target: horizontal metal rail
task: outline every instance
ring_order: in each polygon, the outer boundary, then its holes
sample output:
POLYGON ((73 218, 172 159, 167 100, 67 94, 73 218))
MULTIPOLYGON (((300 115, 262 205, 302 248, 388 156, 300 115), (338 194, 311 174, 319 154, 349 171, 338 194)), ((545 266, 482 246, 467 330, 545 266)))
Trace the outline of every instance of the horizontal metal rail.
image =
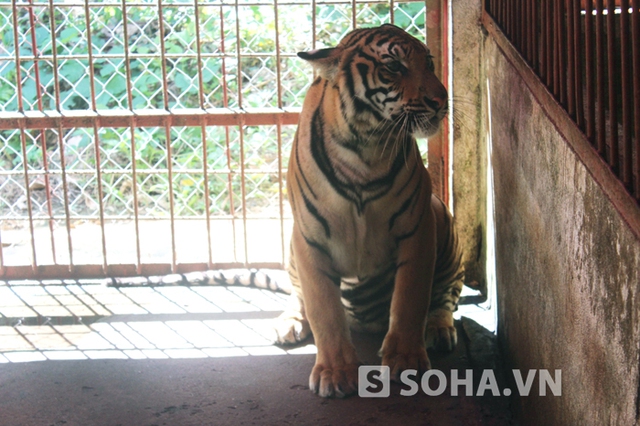
MULTIPOLYGON (((29 169, 25 173, 29 176, 41 176, 45 175, 54 176, 60 176, 64 173, 60 170, 29 169)), ((149 175, 160 175, 168 173, 168 169, 162 168, 152 168, 146 169, 142 168, 138 168, 137 173, 140 175, 144 174, 149 175)), ((287 172, 288 168, 276 169, 260 169, 246 168, 245 173, 249 174, 272 173, 282 170, 283 174, 287 172)), ((84 175, 97 173, 95 169, 72 169, 63 171, 67 175, 84 175)), ((207 167, 207 173, 212 174, 225 175, 236 172, 232 169, 220 168, 215 168, 207 167)), ((124 175, 131 174, 131 170, 100 169, 103 175, 124 175)), ((174 170, 181 174, 191 174, 195 175, 204 173, 203 169, 189 169, 175 168, 174 170)), ((0 176, 12 176, 21 175, 25 172, 17 170, 0 170, 0 176)))
MULTIPOLYGON (((217 1, 205 2, 199 2, 197 7, 236 7, 235 0, 224 2, 217 1)), ((353 0, 316 0, 315 4, 319 6, 333 5, 342 5, 349 6, 353 4, 353 0)), ((120 1, 107 1, 103 2, 88 2, 89 7, 119 7, 123 5, 120 1)), ((273 1, 251 1, 239 3, 237 6, 241 7, 262 6, 269 6, 273 7, 273 1)), ((17 6, 22 7, 48 7, 50 2, 46 1, 35 1, 30 3, 22 2, 16 2, 17 6)), ((54 1, 52 5, 62 7, 85 7, 85 2, 78 2, 54 1)), ((299 1, 288 1, 278 2, 278 6, 310 6, 308 1, 301 0, 299 1)), ((163 7, 181 7, 190 6, 190 3, 177 1, 175 3, 163 2, 163 7)), ((148 7, 150 3, 140 2, 127 2, 127 7, 148 7)), ((389 4, 388 0, 367 0, 362 4, 389 4)), ((402 3, 424 3, 426 0, 402 0, 402 3)), ((0 7, 12 7, 12 2, 0 2, 0 7)))
MULTIPOLYGON (((237 4, 233 1, 222 2, 220 1, 206 1, 198 3, 198 7, 202 8, 211 7, 234 7, 274 6, 273 1, 258 1, 244 2, 237 4)), ((47 0, 43 1, 35 1, 30 3, 24 2, 16 2, 16 5, 21 8, 35 8, 48 7, 50 3, 47 0)), ((353 0, 315 0, 316 6, 333 5, 352 5, 353 0)), ((122 3, 119 1, 106 1, 104 2, 90 2, 86 3, 89 7, 95 8, 100 7, 121 7, 122 3)), ((86 7, 84 2, 54 1, 54 6, 59 7, 86 7)), ((278 7, 289 6, 309 6, 309 0, 300 0, 298 1, 290 1, 278 2, 278 7)), ((176 8, 188 6, 190 4, 183 2, 177 2, 173 3, 167 2, 163 2, 163 8, 176 8)), ((151 4, 147 2, 126 2, 127 7, 147 7, 151 4)), ((389 0, 367 0, 362 4, 389 4, 389 0)), ((402 3, 424 3, 426 0, 402 0, 402 3)), ((12 8, 12 2, 0 2, 0 7, 12 8)))
MULTIPOLYGON (((216 53, 202 53, 199 55, 196 53, 184 52, 186 53, 166 53, 165 59, 183 59, 196 58, 200 57, 205 59, 212 58, 216 59, 225 58, 235 58, 235 55, 216 53)), ((54 56, 49 54, 42 54, 38 55, 21 55, 21 62, 35 61, 48 62, 52 61, 54 56)), ((55 57, 59 60, 72 60, 89 61, 89 54, 59 54, 55 57)), ((245 52, 242 57, 253 58, 257 58, 272 57, 276 55, 276 52, 270 51, 264 51, 260 52, 245 52)), ((159 55, 154 53, 129 53, 129 59, 159 59, 159 55)), ((123 54, 97 53, 92 53, 92 59, 123 59, 123 54)), ((14 58, 10 56, 4 56, 0 55, 0 64, 3 62, 15 62, 14 58)), ((293 58, 297 57, 296 53, 284 52, 279 55, 284 58, 293 58)))
POLYGON ((69 265, 39 265, 34 269, 30 266, 10 266, 6 267, 0 279, 5 280, 40 279, 55 277, 59 279, 87 279, 108 276, 114 277, 133 276, 152 276, 165 275, 173 273, 183 273, 213 269, 234 269, 250 267, 260 269, 282 269, 282 264, 275 262, 256 262, 249 264, 239 262, 211 263, 177 263, 172 272, 172 265, 163 263, 144 263, 140 265, 132 264, 108 264, 105 271, 102 265, 73 265, 72 269, 69 265))
MULTIPOLYGON (((0 216, 0 220, 21 221, 27 221, 31 220, 36 221, 48 220, 52 219, 56 221, 65 221, 68 216, 57 214, 43 216, 33 215, 31 218, 27 216, 9 215, 4 215, 0 216)), ((122 221, 126 222, 135 220, 136 216, 130 214, 114 215, 104 214, 102 219, 106 220, 116 221, 122 221)), ((281 219, 280 215, 273 215, 257 214, 253 215, 249 213, 246 220, 272 220, 281 219)), ((172 220, 171 216, 146 216, 140 213, 137 220, 144 221, 165 221, 172 220)), ((176 220, 199 221, 207 219, 206 215, 192 215, 186 216, 177 214, 172 217, 176 220)), ((71 219, 79 221, 92 221, 96 219, 95 215, 72 214, 71 219)), ((220 221, 238 219, 233 215, 222 215, 218 214, 209 218, 212 221, 220 221)))
POLYGON ((135 127, 193 126, 238 126, 242 125, 247 126, 275 125, 279 123, 286 125, 295 125, 298 121, 300 108, 281 109, 277 108, 250 108, 238 110, 229 108, 215 108, 213 109, 176 109, 166 110, 162 109, 112 110, 81 110, 6 112, 0 113, 0 130, 23 129, 91 128, 95 126, 116 128, 135 127))

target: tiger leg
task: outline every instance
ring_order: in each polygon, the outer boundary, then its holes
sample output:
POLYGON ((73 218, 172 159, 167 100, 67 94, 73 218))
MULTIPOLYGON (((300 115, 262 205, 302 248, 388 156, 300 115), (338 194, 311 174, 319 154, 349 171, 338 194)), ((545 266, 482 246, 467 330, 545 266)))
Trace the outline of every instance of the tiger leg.
POLYGON ((432 293, 432 299, 427 322, 426 339, 426 344, 428 348, 433 348, 439 351, 452 351, 457 344, 457 333, 454 324, 453 312, 456 310, 463 284, 461 279, 449 283, 443 288, 439 288, 439 283, 434 284, 434 290, 432 293))
POLYGON ((308 244, 295 224, 292 239, 294 253, 304 301, 305 312, 313 333, 317 350, 316 361, 309 379, 309 388, 323 397, 344 397, 356 392, 359 363, 356 352, 351 340, 345 312, 341 302, 339 285, 327 274, 330 269, 325 254, 308 244))
POLYGON ((427 347, 442 351, 450 351, 454 349, 457 343, 457 333, 454 325, 453 312, 457 309, 457 305, 462 289, 464 277, 464 268, 462 262, 462 256, 458 243, 458 239, 453 219, 443 202, 436 197, 432 195, 432 207, 434 211, 436 222, 438 250, 429 314, 427 322, 426 341, 427 347))
POLYGON ((451 311, 444 309, 437 309, 430 312, 427 323, 426 338, 426 342, 427 348, 433 348, 439 351, 451 351, 457 346, 457 333, 454 324, 454 319, 451 311))
POLYGON ((423 211, 423 215, 413 236, 403 241, 399 246, 398 267, 390 310, 389 329, 382 344, 382 364, 390 367, 392 378, 396 381, 403 370, 412 369, 424 372, 430 368, 430 364, 425 345, 425 329, 436 256, 435 222, 432 209, 428 203, 423 211))
POLYGON ((291 295, 289 306, 283 313, 279 315, 274 324, 274 328, 276 335, 275 343, 283 346, 295 345, 304 341, 311 335, 311 331, 309 323, 305 315, 303 301, 296 295, 291 295))
POLYGON ((295 345, 307 339, 311 334, 311 328, 304 309, 304 302, 302 299, 302 291, 300 288, 300 280, 298 276, 298 270, 296 266, 296 258, 291 247, 289 258, 289 277, 291 281, 292 290, 289 299, 287 309, 274 321, 274 329, 276 333, 276 344, 281 345, 295 345))
POLYGON ((276 344, 283 345, 295 345, 307 339, 311 334, 311 329, 305 311, 304 303, 301 292, 295 257, 293 250, 290 250, 289 265, 288 270, 292 285, 292 294, 290 295, 287 309, 275 320, 274 327, 276 335, 276 344))

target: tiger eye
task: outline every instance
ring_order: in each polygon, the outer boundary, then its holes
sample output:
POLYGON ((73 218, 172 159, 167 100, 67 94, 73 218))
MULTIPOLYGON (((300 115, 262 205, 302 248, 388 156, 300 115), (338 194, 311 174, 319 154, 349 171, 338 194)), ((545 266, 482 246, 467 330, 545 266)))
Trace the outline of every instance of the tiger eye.
POLYGON ((389 72, 397 73, 401 71, 403 67, 401 63, 398 61, 393 61, 385 64, 385 66, 389 72))

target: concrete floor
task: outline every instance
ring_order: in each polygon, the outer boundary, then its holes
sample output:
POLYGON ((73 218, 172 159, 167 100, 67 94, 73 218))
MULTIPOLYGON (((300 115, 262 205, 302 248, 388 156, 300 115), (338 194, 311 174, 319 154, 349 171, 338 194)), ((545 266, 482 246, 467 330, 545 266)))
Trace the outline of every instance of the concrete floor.
MULTIPOLYGON (((0 287, 0 425, 332 425, 432 425, 513 425, 506 397, 452 396, 449 386, 441 396, 431 397, 421 392, 412 397, 399 396, 400 385, 393 385, 390 398, 321 399, 308 390, 307 379, 315 357, 313 344, 287 351, 270 346, 267 341, 268 319, 277 315, 284 298, 262 290, 216 288, 112 289, 90 285, 44 286, 31 284, 23 287, 4 284, 0 287), (63 309, 80 311, 82 306, 92 310, 94 315, 63 315, 63 309), (6 314, 27 313, 29 309, 38 312, 35 317, 6 314), (72 296, 82 303, 71 305, 72 296), (41 315, 48 310, 56 315, 41 315)), ((479 328, 473 321, 458 321, 459 345, 453 353, 445 354, 431 353, 432 366, 450 376, 450 369, 475 369, 475 390, 482 368, 495 367, 491 352, 482 336, 468 330, 479 328)), ((383 337, 355 334, 354 339, 364 364, 379 364, 376 353, 383 337)))

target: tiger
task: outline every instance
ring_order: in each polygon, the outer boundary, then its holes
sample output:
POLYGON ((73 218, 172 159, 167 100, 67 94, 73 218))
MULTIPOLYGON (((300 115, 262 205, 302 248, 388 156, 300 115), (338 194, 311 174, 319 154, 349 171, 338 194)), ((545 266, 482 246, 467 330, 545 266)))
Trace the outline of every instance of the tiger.
POLYGON ((448 92, 435 74, 433 58, 425 44, 392 23, 378 27, 356 29, 346 35, 337 46, 297 53, 299 57, 311 64, 317 75, 305 96, 292 146, 287 174, 287 192, 293 215, 293 227, 288 268, 293 294, 290 308, 281 315, 276 326, 277 342, 282 345, 296 344, 313 335, 317 349, 315 362, 309 378, 309 389, 323 397, 345 397, 356 392, 359 361, 349 330, 386 333, 379 353, 382 365, 389 366, 392 379, 398 380, 401 371, 410 369, 425 371, 431 368, 427 347, 452 351, 458 341, 453 316, 463 285, 464 271, 452 216, 443 202, 433 194, 432 182, 419 152, 416 139, 434 135, 448 111, 448 92))

